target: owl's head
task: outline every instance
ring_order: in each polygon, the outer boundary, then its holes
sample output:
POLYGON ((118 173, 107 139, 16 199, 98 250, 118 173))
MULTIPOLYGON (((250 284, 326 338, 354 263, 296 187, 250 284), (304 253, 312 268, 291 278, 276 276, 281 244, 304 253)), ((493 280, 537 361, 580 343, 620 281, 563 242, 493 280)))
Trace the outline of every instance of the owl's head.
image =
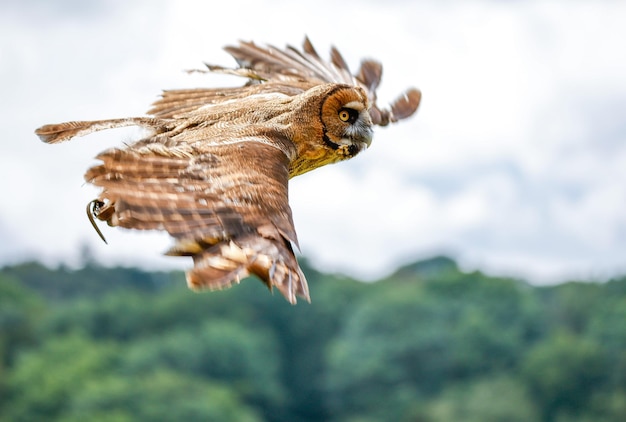
POLYGON ((320 119, 322 124, 324 144, 329 148, 345 159, 352 157, 371 145, 372 135, 372 121, 368 111, 369 106, 367 94, 362 88, 353 86, 337 84, 330 86, 320 105, 320 119))
POLYGON ((316 86, 302 94, 292 110, 289 120, 289 125, 291 132, 290 137, 297 149, 297 153, 290 163, 289 174, 293 177, 307 172, 319 167, 351 158, 368 147, 372 139, 372 121, 368 111, 368 96, 362 88, 348 85, 336 84, 325 84, 316 86))

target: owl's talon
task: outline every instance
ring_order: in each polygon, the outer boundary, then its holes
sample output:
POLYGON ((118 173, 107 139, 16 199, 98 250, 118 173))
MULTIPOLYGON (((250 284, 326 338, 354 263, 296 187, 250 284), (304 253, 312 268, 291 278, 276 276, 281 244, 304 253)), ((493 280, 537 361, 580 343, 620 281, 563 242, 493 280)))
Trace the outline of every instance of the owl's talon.
POLYGON ((86 208, 86 212, 89 220, 92 226, 105 244, 108 244, 104 236, 98 227, 93 217, 97 217, 100 208, 104 203, 98 199, 94 199, 87 204, 86 208))

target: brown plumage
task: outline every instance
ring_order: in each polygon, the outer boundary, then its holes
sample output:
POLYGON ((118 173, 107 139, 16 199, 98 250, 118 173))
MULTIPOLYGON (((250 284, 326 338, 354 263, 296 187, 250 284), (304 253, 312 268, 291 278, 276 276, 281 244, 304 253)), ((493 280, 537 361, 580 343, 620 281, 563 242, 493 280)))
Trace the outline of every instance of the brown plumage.
POLYGON ((149 112, 154 117, 141 117, 44 125, 35 132, 45 143, 56 143, 104 129, 135 125, 151 129, 150 135, 126 147, 109 149, 96 157, 103 162, 89 169, 85 175, 87 181, 103 189, 100 195, 88 208, 95 217, 111 225, 134 229, 166 231, 176 240, 168 255, 193 257, 194 267, 186 273, 190 288, 223 289, 251 274, 258 276, 270 289, 275 286, 293 304, 298 295, 310 301, 307 283, 293 252, 297 239, 288 202, 288 179, 321 166, 353 157, 368 147, 371 141, 373 124, 383 125, 411 116, 419 105, 421 94, 416 88, 408 90, 386 109, 377 107, 375 94, 382 74, 382 65, 371 60, 363 61, 360 69, 353 77, 338 51, 332 48, 330 62, 323 61, 306 38, 302 51, 289 47, 283 50, 242 42, 236 47, 225 47, 241 67, 232 69, 208 65, 208 71, 232 74, 249 78, 245 86, 229 88, 206 88, 165 91, 149 112))

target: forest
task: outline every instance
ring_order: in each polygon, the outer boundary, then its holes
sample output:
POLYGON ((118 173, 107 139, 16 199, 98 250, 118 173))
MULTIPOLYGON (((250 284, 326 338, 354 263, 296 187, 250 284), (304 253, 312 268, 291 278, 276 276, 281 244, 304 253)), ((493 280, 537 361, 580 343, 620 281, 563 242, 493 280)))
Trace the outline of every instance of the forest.
POLYGON ((313 301, 289 305, 277 291, 272 294, 258 280, 248 279, 230 289, 218 292, 195 293, 187 289, 183 272, 150 272, 133 268, 109 268, 90 261, 81 268, 48 268, 34 261, 0 268, 0 421, 8 421, 264 421, 345 421, 494 422, 498 421, 585 422, 626 421, 626 277, 602 281, 572 281, 553 286, 534 286, 522 280, 462 271, 452 259, 437 256, 402 267, 393 274, 375 282, 366 283, 336 274, 325 274, 302 262, 313 301))

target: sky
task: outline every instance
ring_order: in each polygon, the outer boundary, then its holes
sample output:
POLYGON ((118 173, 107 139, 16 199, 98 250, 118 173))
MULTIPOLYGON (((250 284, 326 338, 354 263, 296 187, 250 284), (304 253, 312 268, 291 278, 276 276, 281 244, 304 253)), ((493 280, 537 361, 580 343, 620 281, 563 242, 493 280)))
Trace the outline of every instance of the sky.
POLYGON ((102 132, 59 145, 43 145, 32 131, 46 123, 143 115, 163 89, 232 85, 242 82, 223 75, 188 75, 183 70, 203 67, 203 63, 235 65, 222 47, 245 39, 278 46, 299 45, 307 34, 322 55, 334 44, 355 70, 363 57, 379 59, 385 67, 378 101, 384 104, 412 85, 424 93, 417 115, 388 128, 377 128, 371 148, 351 161, 325 167, 291 180, 289 196, 302 253, 318 269, 371 280, 385 276, 402 264, 442 254, 455 258, 464 269, 522 278, 539 285, 574 279, 603 279, 626 273, 626 47, 626 1, 330 1, 300 2, 263 0, 215 2, 176 0, 103 1, 59 0, 3 0, 0 4, 0 111, 4 132, 0 142, 0 266, 37 258, 49 265, 79 265, 87 253, 105 265, 134 265, 149 269, 189 268, 190 260, 160 256, 172 242, 165 234, 102 227, 109 244, 103 244, 85 217, 85 206, 98 192, 82 180, 99 151, 138 139, 142 133, 132 128, 102 132))

